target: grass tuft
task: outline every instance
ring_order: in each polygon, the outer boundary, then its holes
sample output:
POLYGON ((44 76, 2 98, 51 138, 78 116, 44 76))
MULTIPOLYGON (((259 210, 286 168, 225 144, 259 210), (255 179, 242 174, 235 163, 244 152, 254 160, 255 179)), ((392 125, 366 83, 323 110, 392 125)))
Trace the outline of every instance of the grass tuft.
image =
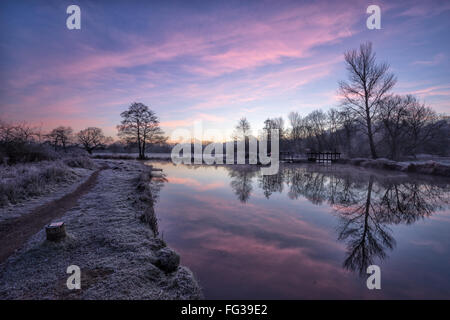
POLYGON ((76 180, 77 176, 71 167, 91 169, 95 167, 92 160, 86 157, 78 157, 70 159, 65 159, 53 161, 43 161, 36 163, 32 163, 11 165, 0 165, 0 208, 10 204, 16 204, 30 198, 44 194, 52 190, 50 189, 59 183, 70 182, 76 180))

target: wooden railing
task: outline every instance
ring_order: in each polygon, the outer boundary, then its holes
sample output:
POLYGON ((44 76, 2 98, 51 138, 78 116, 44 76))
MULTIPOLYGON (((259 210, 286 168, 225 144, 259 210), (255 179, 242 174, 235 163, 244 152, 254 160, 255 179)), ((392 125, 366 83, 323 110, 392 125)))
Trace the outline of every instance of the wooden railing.
POLYGON ((341 153, 337 152, 310 152, 306 154, 308 159, 308 161, 321 162, 333 162, 339 159, 340 159, 340 157, 341 153))

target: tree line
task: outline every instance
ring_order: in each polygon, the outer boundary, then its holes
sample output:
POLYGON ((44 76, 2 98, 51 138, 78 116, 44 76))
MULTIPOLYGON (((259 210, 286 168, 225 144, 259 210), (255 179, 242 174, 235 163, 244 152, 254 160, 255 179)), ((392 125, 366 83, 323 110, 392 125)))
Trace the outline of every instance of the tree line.
MULTIPOLYGON (((337 151, 343 153, 348 157, 369 157, 374 158, 383 157, 398 160, 405 156, 415 156, 421 153, 425 153, 445 156, 449 154, 450 120, 448 116, 438 114, 413 95, 402 95, 394 94, 392 90, 396 82, 396 77, 389 70, 389 64, 376 62, 375 55, 370 42, 362 44, 358 50, 351 50, 345 53, 345 62, 348 75, 348 80, 339 82, 338 92, 341 99, 339 106, 331 108, 327 112, 317 109, 304 116, 297 112, 288 113, 288 126, 282 117, 265 119, 263 130, 270 138, 270 129, 278 129, 280 137, 280 150, 298 153, 304 153, 308 151, 324 152, 329 151, 337 151)), ((236 135, 248 136, 250 131, 250 124, 244 116, 236 126, 236 135)))
MULTIPOLYGON (((288 116, 288 126, 282 117, 269 118, 264 121, 263 131, 270 141, 271 129, 278 129, 280 137, 280 150, 301 154, 310 151, 326 152, 331 151, 341 152, 347 157, 385 157, 396 160, 423 153, 445 156, 449 154, 450 121, 448 116, 438 114, 413 95, 399 95, 391 92, 397 80, 387 63, 378 63, 369 41, 360 45, 359 49, 348 50, 344 56, 348 79, 339 83, 340 104, 326 111, 317 109, 304 116, 299 112, 291 112, 288 116)), ((114 152, 129 152, 136 149, 140 159, 145 159, 145 153, 151 146, 154 152, 170 152, 171 148, 160 126, 160 122, 154 111, 144 104, 134 102, 121 115, 121 121, 117 128, 120 141, 113 142, 112 137, 106 137, 101 128, 89 127, 76 133, 69 126, 60 126, 46 133, 42 132, 42 127, 33 127, 24 123, 9 125, 0 121, 0 155, 4 154, 10 160, 15 157, 38 156, 38 151, 28 150, 44 145, 50 146, 56 151, 75 147, 83 147, 90 155, 95 150, 106 148, 114 152)), ((239 120, 231 139, 247 138, 251 133, 251 125, 244 116, 239 120)))
POLYGON ((50 160, 52 157, 47 147, 51 147, 54 151, 61 151, 66 152, 70 149, 77 148, 82 148, 90 154, 95 150, 108 148, 113 151, 130 151, 130 149, 137 148, 140 159, 145 159, 145 153, 149 146, 164 145, 167 139, 159 125, 159 120, 155 113, 142 103, 133 103, 127 110, 121 113, 122 121, 117 127, 118 135, 122 140, 118 142, 113 142, 113 138, 105 136, 101 128, 95 127, 89 127, 80 131, 75 133, 71 127, 67 126, 59 126, 46 133, 43 132, 42 127, 36 126, 32 126, 24 122, 16 124, 9 124, 0 121, 0 152, 1 158, 7 157, 9 163, 34 161, 43 160, 50 160))
POLYGON ((0 140, 2 144, 29 144, 34 143, 51 145, 56 151, 59 147, 66 152, 69 146, 77 145, 85 148, 90 154, 94 150, 104 146, 113 139, 104 135, 102 129, 95 127, 89 127, 80 131, 75 134, 71 127, 67 126, 59 126, 46 133, 42 132, 42 127, 32 126, 24 122, 16 124, 8 124, 4 122, 0 122, 0 140))

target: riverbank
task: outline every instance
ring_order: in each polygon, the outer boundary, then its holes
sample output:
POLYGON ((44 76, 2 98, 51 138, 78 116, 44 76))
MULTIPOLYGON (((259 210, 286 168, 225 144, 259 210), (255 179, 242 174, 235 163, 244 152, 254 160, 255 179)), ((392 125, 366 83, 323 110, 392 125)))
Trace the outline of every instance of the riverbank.
POLYGON ((437 162, 432 160, 426 161, 402 162, 398 162, 382 158, 377 159, 357 158, 352 159, 340 159, 337 163, 348 164, 358 166, 366 168, 388 170, 392 170, 410 173, 415 173, 448 177, 450 177, 450 165, 448 164, 437 162))
MULTIPOLYGON (((394 171, 398 171, 406 173, 414 173, 446 177, 450 177, 450 163, 432 160, 412 161, 394 161, 384 158, 373 159, 365 158, 352 158, 350 159, 338 159, 333 163, 353 165, 364 168, 385 170, 394 171)), ((289 160, 281 160, 281 162, 292 163, 314 163, 305 158, 296 158, 289 160)))
POLYGON ((68 236, 63 241, 55 243, 46 241, 44 228, 35 234, 0 266, 0 299, 197 299, 202 298, 202 293, 191 271, 185 267, 178 266, 179 256, 157 237, 147 221, 142 218, 145 212, 152 212, 152 204, 153 198, 149 199, 148 188, 142 189, 142 177, 148 174, 148 168, 139 161, 94 160, 98 168, 104 168, 98 172, 97 182, 90 191, 81 196, 75 205, 57 219, 65 222, 68 236), (68 290, 66 284, 67 277, 66 270, 69 265, 78 265, 81 270, 81 290, 68 290), (141 184, 140 191, 137 183, 141 184))
MULTIPOLYGON (((336 161, 336 163, 353 165, 365 168, 398 171, 409 173, 414 173, 446 177, 450 177, 450 164, 447 157, 446 162, 433 160, 423 160, 398 162, 383 158, 374 159, 364 158, 354 158, 350 159, 340 159, 336 161)), ((120 153, 116 154, 112 153, 98 153, 93 156, 94 159, 125 159, 132 160, 137 159, 137 154, 128 154, 120 153)), ((145 160, 164 161, 172 161, 170 154, 164 153, 149 153, 145 160)), ((312 163, 306 158, 300 158, 296 157, 288 160, 282 158, 281 162, 291 163, 312 163)))

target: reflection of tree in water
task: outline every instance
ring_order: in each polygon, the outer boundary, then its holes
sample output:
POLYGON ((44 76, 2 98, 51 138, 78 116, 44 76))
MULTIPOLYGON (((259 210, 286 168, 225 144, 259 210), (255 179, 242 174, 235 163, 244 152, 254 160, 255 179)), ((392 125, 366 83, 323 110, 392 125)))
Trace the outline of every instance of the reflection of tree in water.
POLYGON ((380 220, 381 216, 374 205, 373 200, 373 176, 370 176, 367 186, 366 196, 361 198, 356 204, 339 204, 334 207, 340 215, 339 235, 338 239, 347 242, 347 257, 344 262, 344 266, 348 269, 353 271, 357 271, 361 274, 365 274, 367 266, 371 265, 376 258, 383 259, 386 257, 385 249, 392 249, 395 245, 395 241, 386 225, 380 220))
POLYGON ((259 186, 264 192, 265 197, 268 198, 273 194, 271 193, 277 192, 281 193, 283 190, 283 182, 284 176, 282 171, 275 175, 261 175, 259 178, 259 186))
POLYGON ((386 251, 394 248, 396 244, 388 225, 401 224, 410 224, 422 218, 430 216, 433 212, 449 203, 449 192, 448 183, 437 184, 431 181, 403 178, 389 179, 371 175, 357 175, 349 171, 326 172, 315 166, 311 169, 307 166, 285 166, 278 175, 270 176, 261 176, 260 181, 260 186, 267 198, 274 192, 283 190, 283 182, 289 187, 288 196, 292 199, 297 199, 300 195, 315 204, 329 203, 337 214, 339 218, 338 233, 338 239, 347 243, 347 256, 344 262, 344 267, 350 270, 365 274, 367 266, 374 263, 376 259, 385 259, 386 251))
POLYGON ((410 224, 424 217, 428 217, 435 211, 448 203, 446 187, 415 181, 405 181, 401 182, 385 181, 375 184, 374 177, 370 176, 367 186, 365 198, 356 199, 356 204, 339 204, 333 207, 339 215, 341 222, 339 226, 339 239, 347 242, 348 251, 344 266, 350 270, 364 274, 368 265, 372 264, 375 258, 384 259, 386 255, 386 249, 391 249, 395 246, 395 242, 387 225, 400 224, 410 224))
POLYGON ((253 178, 257 175, 258 171, 256 166, 226 166, 229 175, 231 179, 230 185, 236 195, 237 195, 240 202, 245 203, 249 200, 251 193, 253 189, 252 182, 253 178))
POLYGON ((437 185, 415 182, 399 184, 391 183, 385 185, 381 198, 378 204, 379 210, 384 215, 384 219, 389 223, 404 223, 408 224, 413 223, 419 219, 430 216, 433 212, 449 203, 448 194, 444 188, 437 185))

